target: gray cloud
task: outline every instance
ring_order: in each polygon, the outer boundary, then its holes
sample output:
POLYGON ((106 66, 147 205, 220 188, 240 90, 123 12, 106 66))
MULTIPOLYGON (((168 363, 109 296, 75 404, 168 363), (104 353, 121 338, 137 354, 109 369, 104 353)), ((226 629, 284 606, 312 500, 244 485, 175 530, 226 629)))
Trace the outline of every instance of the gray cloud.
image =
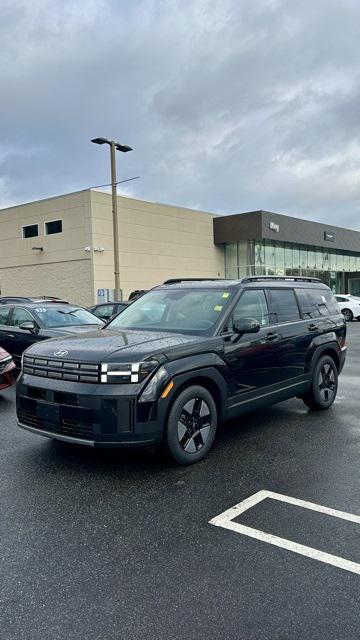
POLYGON ((89 144, 90 138, 99 135, 115 137, 134 147, 134 153, 118 156, 119 177, 140 175, 142 179, 123 187, 123 192, 139 197, 224 213, 261 208, 358 227, 360 192, 360 71, 360 4, 355 0, 322 0, 291 3, 284 0, 142 0, 90 0, 58 2, 54 0, 2 0, 0 28, 0 207, 107 182, 109 176, 106 150, 89 144))

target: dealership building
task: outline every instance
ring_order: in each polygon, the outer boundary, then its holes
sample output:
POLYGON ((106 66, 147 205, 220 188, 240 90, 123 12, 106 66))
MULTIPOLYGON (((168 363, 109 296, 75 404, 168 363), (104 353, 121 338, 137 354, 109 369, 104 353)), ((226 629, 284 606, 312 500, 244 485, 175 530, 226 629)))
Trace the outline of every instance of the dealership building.
MULTIPOLYGON (((125 300, 133 289, 147 289, 170 278, 185 277, 218 278, 240 278, 247 275, 286 275, 319 277, 337 292, 360 294, 360 232, 265 211, 257 211, 221 216, 205 212, 118 196, 120 284, 125 300)), ((0 290, 2 295, 45 295, 58 296, 83 305, 90 305, 98 300, 98 296, 114 287, 112 204, 111 195, 97 190, 90 189, 0 210, 0 290)))

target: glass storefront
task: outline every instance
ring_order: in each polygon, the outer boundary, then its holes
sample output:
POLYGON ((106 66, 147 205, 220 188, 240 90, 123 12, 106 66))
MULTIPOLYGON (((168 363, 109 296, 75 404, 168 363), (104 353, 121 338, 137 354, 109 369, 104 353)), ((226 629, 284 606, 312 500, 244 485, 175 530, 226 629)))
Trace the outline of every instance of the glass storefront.
MULTIPOLYGON (((227 279, 237 279, 249 275, 310 276, 319 278, 336 292, 345 292, 346 287, 351 281, 349 274, 360 273, 360 253, 355 253, 333 249, 266 240, 259 241, 244 241, 225 244, 225 271, 227 279)), ((357 280, 356 285, 360 282, 357 280)))

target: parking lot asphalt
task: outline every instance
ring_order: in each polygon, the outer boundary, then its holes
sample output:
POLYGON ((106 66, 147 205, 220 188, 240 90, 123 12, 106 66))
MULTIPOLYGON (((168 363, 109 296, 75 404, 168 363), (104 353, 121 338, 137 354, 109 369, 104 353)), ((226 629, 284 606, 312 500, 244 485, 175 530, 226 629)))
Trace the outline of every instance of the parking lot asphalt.
MULTIPOLYGON (((18 429, 15 422, 14 389, 0 393, 0 497, 0 638, 6 640, 206 639, 249 640, 321 639, 354 640, 360 639, 360 575, 208 523, 212 518, 263 489, 360 516, 359 462, 360 458, 360 322, 348 326, 348 355, 335 406, 326 413, 310 413, 300 400, 291 400, 223 425, 208 458, 193 467, 178 467, 149 452, 100 451, 57 443, 18 429)), ((360 564, 360 525, 288 504, 265 500, 235 520, 248 526, 360 564)))

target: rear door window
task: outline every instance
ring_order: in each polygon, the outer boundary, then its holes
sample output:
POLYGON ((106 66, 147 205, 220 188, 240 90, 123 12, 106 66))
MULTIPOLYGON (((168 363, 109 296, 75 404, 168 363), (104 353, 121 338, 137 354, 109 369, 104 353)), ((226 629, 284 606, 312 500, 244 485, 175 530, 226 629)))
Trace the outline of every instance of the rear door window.
POLYGON ((283 323, 301 320, 299 308, 293 289, 269 289, 267 291, 270 303, 270 321, 276 323, 283 323))
POLYGON ((297 290, 301 309, 304 318, 314 318, 340 314, 339 306, 333 294, 330 290, 324 289, 312 289, 301 289, 297 290))
POLYGON ((7 325, 8 323, 8 319, 9 315, 10 307, 4 306, 5 305, 0 305, 0 325, 7 325))

